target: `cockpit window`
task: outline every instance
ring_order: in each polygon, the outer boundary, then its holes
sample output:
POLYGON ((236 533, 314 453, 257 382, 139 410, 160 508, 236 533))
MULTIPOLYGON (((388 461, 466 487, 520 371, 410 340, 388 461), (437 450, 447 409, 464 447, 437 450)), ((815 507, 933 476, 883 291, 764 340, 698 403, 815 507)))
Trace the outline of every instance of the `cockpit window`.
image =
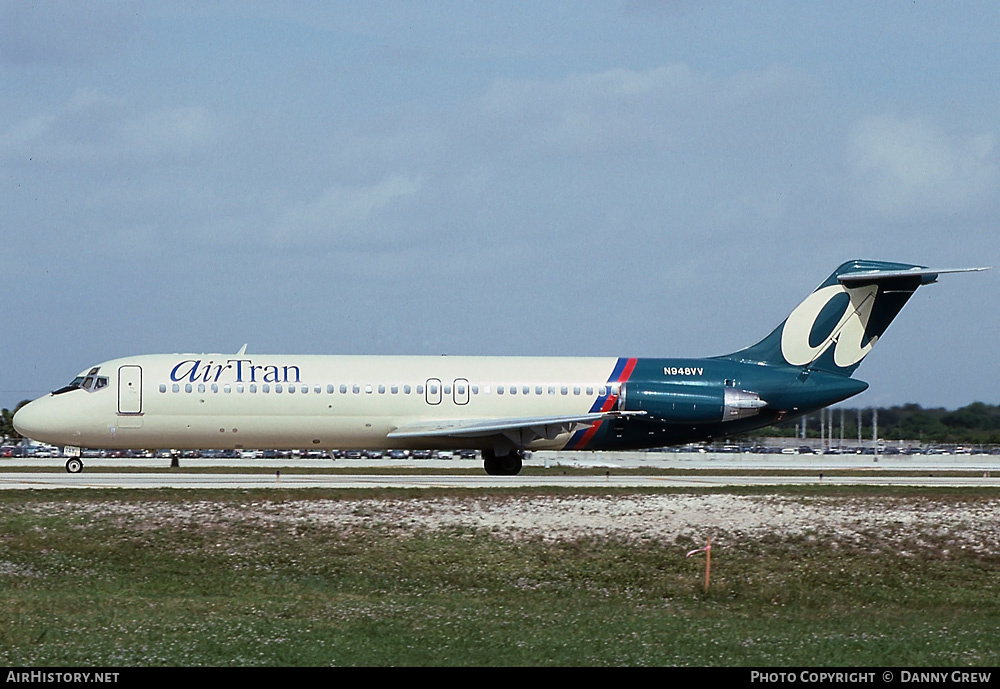
POLYGON ((94 367, 85 375, 77 376, 71 383, 57 390, 53 391, 52 395, 62 394, 77 389, 83 389, 89 391, 95 391, 107 387, 109 383, 108 377, 104 376, 97 376, 101 367, 94 367))

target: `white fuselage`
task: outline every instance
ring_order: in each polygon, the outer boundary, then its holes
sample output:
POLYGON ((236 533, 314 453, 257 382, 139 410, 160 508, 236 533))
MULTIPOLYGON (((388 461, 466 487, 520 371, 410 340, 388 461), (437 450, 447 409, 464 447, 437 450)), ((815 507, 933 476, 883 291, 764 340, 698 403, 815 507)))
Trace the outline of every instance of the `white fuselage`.
MULTIPOLYGON (((20 432, 42 442, 93 448, 256 449, 475 448, 487 441, 475 438, 389 438, 395 429, 441 421, 543 417, 584 414, 611 391, 611 375, 619 360, 614 358, 246 355, 202 354, 135 356, 106 362, 77 378, 102 378, 103 384, 54 393, 30 403, 17 414, 20 432)), ((562 448, 570 438, 572 428, 532 442, 530 448, 562 448)))

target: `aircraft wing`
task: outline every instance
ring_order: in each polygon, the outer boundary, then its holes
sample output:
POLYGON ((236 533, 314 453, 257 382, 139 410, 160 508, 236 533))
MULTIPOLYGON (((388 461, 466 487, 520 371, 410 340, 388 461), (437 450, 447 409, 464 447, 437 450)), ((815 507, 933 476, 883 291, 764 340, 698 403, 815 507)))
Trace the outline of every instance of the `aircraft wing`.
POLYGON ((623 412, 593 412, 576 415, 531 417, 500 419, 478 419, 431 421, 404 425, 389 433, 387 438, 438 438, 442 437, 463 438, 486 437, 500 435, 504 436, 517 446, 524 446, 537 439, 553 439, 562 433, 570 432, 604 419, 621 416, 623 412))

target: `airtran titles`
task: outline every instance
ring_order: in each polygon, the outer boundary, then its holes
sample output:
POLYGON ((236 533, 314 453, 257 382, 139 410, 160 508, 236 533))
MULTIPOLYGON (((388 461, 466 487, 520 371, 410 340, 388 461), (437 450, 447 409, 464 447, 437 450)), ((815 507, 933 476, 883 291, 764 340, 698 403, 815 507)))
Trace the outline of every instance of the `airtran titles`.
POLYGON ((251 359, 229 359, 222 364, 211 360, 207 361, 197 359, 181 361, 172 368, 170 374, 170 381, 207 382, 258 383, 300 383, 300 368, 296 365, 255 365, 251 359))

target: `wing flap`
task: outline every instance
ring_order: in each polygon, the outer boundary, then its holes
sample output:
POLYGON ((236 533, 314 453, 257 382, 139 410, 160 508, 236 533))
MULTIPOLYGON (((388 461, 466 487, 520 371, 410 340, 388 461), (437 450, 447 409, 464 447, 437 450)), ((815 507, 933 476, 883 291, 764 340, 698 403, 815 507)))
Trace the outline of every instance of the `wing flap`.
POLYGON ((391 439, 434 438, 448 437, 455 438, 477 438, 501 435, 506 437, 517 445, 525 445, 536 439, 552 439, 563 433, 568 433, 607 418, 621 416, 621 412, 595 412, 573 415, 529 417, 502 419, 477 419, 432 421, 404 425, 390 432, 387 437, 391 439))

